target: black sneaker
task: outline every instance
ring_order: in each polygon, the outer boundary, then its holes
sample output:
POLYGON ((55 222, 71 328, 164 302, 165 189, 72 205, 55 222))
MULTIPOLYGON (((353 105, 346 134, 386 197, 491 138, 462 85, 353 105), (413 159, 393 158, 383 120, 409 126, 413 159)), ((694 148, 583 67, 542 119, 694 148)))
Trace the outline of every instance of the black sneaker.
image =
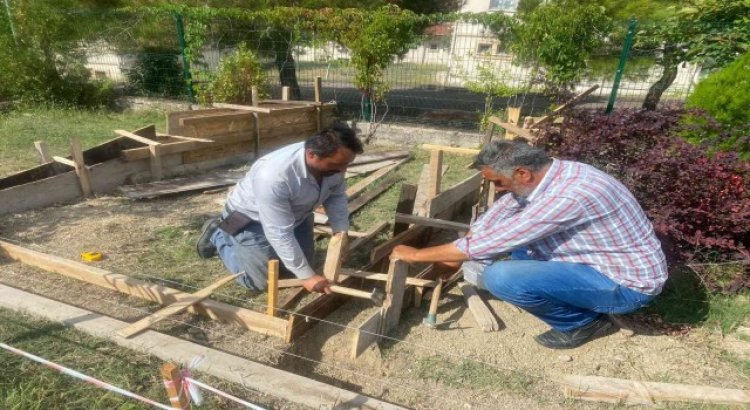
POLYGON ((203 259, 208 259, 216 255, 216 248, 210 240, 211 237, 218 227, 220 223, 220 219, 216 218, 211 218, 204 223, 201 234, 198 239, 196 246, 198 256, 203 259))
POLYGON ((605 334, 607 330, 612 327, 612 323, 604 317, 602 317, 588 324, 573 330, 563 332, 552 329, 534 337, 537 342, 543 346, 553 349, 571 349, 582 345, 588 341, 605 334))

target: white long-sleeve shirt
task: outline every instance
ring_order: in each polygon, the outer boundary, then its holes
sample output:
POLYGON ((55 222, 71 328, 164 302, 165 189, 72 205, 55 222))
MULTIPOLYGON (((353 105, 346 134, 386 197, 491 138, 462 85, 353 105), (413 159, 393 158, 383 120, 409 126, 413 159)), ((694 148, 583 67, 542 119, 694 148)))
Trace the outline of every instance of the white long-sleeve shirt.
POLYGON ((320 185, 308 171, 305 160, 304 141, 281 148, 262 157, 256 161, 243 179, 239 181, 226 201, 230 210, 238 211, 261 223, 267 239, 286 268, 302 280, 315 274, 294 235, 294 229, 304 221, 318 206, 323 205, 328 216, 329 223, 334 232, 348 231, 349 226, 345 177, 342 172, 323 178, 320 185))

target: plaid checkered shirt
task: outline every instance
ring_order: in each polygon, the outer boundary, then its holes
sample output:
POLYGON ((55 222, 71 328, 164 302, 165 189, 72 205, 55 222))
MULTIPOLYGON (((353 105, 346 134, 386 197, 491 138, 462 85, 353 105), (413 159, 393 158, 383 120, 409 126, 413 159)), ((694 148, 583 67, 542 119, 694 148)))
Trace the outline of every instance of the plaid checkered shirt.
POLYGON ((454 242, 458 249, 474 260, 489 264, 502 254, 520 248, 527 248, 532 258, 538 260, 568 262, 590 265, 618 284, 646 294, 659 294, 667 276, 667 267, 660 243, 656 237, 652 225, 631 193, 619 181, 589 165, 555 159, 540 183, 526 199, 509 194, 500 197, 471 227, 471 234, 454 242))

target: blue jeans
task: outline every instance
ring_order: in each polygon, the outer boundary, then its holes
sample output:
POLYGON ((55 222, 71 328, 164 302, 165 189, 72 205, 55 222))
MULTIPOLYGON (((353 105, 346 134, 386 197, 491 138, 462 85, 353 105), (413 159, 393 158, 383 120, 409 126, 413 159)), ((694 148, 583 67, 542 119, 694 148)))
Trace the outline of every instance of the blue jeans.
POLYGON ((524 251, 517 251, 512 253, 512 259, 494 262, 485 268, 481 275, 484 287, 496 297, 521 308, 537 317, 558 331, 567 331, 579 328, 597 319, 603 314, 618 314, 629 313, 647 305, 655 296, 641 293, 620 285, 588 265, 574 263, 530 260, 524 251))
MULTIPOLYGON (((266 238, 261 223, 252 222, 234 236, 232 236, 218 228, 211 237, 211 242, 216 246, 219 257, 230 272, 237 273, 244 271, 246 273, 236 279, 239 284, 251 290, 258 291, 263 291, 267 289, 267 264, 270 259, 280 259, 266 238)), ((294 234, 309 264, 313 265, 314 249, 313 228, 314 222, 312 213, 305 221, 295 228, 294 234)), ((281 262, 280 275, 289 275, 290 273, 281 262)))

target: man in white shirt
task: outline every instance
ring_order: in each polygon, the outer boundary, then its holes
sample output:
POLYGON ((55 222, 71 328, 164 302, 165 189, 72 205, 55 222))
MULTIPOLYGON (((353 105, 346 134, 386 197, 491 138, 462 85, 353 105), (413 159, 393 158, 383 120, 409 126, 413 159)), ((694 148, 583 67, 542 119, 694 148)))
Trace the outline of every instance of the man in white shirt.
POLYGON ((211 219, 205 223, 197 245, 199 257, 206 259, 218 254, 228 270, 234 273, 245 272, 237 282, 251 290, 262 291, 267 288, 267 263, 269 259, 280 259, 283 270, 305 280, 302 285, 309 291, 331 293, 326 278, 315 273, 312 267, 314 250, 313 233, 313 212, 320 204, 324 207, 333 232, 345 232, 349 229, 345 176, 346 168, 364 148, 352 129, 345 125, 337 125, 313 135, 304 142, 288 145, 264 156, 256 161, 243 179, 239 181, 229 196, 222 219, 211 219))

